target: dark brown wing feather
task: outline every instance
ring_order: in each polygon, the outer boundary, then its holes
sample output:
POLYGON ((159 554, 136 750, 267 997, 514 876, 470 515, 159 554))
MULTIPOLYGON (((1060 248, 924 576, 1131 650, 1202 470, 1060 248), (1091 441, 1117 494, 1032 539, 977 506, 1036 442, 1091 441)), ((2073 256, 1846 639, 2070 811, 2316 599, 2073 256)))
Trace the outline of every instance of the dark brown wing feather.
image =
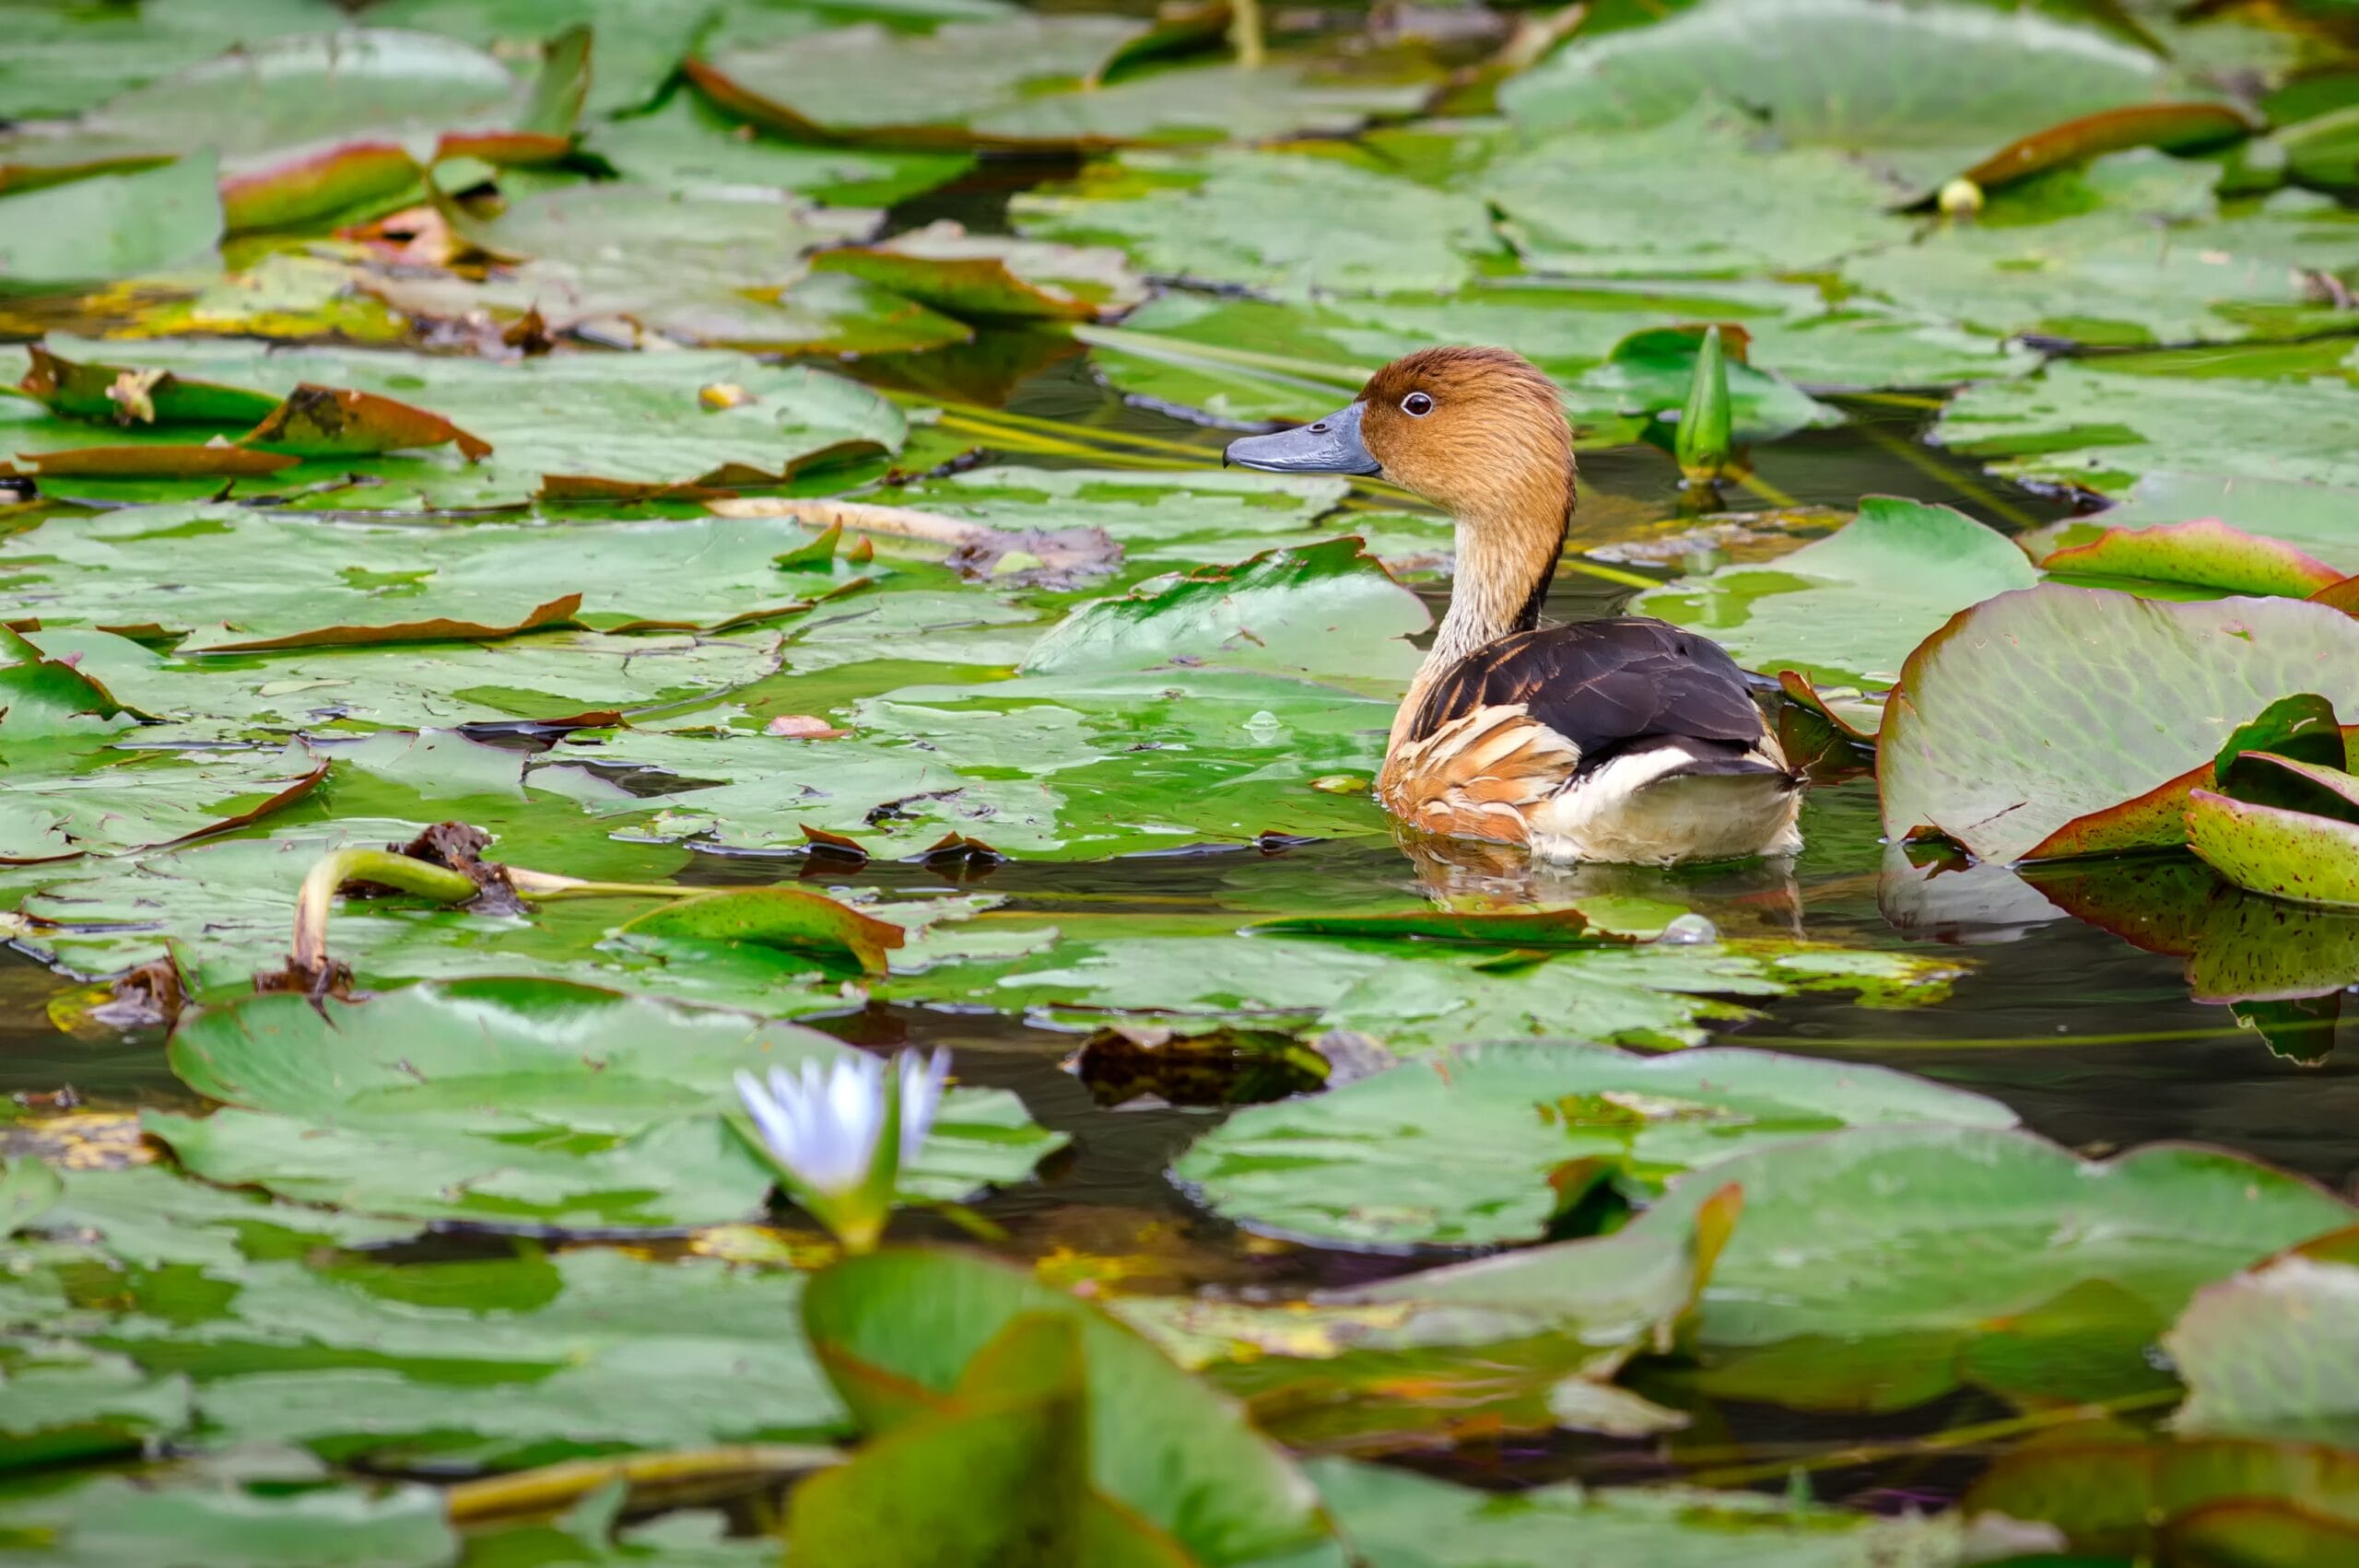
POLYGON ((1717 644, 1690 631, 1649 618, 1622 617, 1510 634, 1468 656, 1442 676, 1426 696, 1407 739, 1421 740, 1460 715, 1485 706, 1523 704, 1530 715, 1579 746, 1585 769, 1633 743, 1651 737, 1674 736, 1751 743, 1761 738, 1766 725, 1739 665, 1717 644))

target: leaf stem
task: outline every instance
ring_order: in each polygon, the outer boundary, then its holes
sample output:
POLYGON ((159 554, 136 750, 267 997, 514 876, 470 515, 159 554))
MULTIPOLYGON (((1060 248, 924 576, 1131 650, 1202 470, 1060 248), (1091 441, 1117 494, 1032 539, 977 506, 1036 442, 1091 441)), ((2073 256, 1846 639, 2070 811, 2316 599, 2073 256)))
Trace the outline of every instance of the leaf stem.
POLYGON ((453 1485, 443 1492, 450 1521, 460 1526, 522 1515, 556 1514, 618 1478, 636 1492, 651 1489, 678 1490, 797 1474, 841 1463, 843 1456, 832 1448, 787 1445, 742 1445, 634 1455, 614 1459, 574 1460, 453 1485))
POLYGON ((1258 69, 1265 63, 1265 29, 1260 0, 1231 0, 1232 18, 1229 36, 1239 67, 1258 69))
POLYGON ((480 891, 473 877, 387 849, 346 848, 325 853, 308 872, 299 892, 290 953, 290 968, 304 975, 322 973, 327 963, 327 927, 330 909, 339 888, 347 882, 358 880, 382 883, 445 904, 471 902, 480 891))
POLYGON ((1844 1446, 1805 1458, 1770 1460, 1692 1473, 1684 1479, 1688 1485, 1711 1488, 1742 1486, 1798 1473, 1848 1468, 1887 1458, 1966 1447, 2108 1415, 2177 1402, 2185 1390, 2175 1387, 2146 1390, 2108 1399, 2047 1410, 1916 1437, 1844 1446))

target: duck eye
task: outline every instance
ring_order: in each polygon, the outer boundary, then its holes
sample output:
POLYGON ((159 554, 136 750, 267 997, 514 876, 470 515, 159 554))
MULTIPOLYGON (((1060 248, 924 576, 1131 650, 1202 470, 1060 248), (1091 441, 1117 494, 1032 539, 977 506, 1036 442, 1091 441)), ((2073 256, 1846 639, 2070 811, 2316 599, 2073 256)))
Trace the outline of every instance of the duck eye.
POLYGON ((1400 406, 1409 415, 1421 417, 1430 413, 1434 405, 1433 401, 1428 395, 1421 392, 1413 392, 1402 399, 1400 406))

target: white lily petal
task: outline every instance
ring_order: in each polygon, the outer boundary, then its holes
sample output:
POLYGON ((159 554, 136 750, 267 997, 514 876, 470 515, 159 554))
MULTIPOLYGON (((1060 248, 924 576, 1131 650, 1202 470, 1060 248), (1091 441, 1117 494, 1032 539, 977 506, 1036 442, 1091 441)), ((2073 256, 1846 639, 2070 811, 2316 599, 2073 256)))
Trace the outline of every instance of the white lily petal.
POLYGON ((948 1049, 938 1047, 930 1052, 902 1051, 896 1056, 896 1067, 900 1078, 900 1162, 904 1169, 915 1161, 928 1136, 940 1106, 951 1059, 948 1049))

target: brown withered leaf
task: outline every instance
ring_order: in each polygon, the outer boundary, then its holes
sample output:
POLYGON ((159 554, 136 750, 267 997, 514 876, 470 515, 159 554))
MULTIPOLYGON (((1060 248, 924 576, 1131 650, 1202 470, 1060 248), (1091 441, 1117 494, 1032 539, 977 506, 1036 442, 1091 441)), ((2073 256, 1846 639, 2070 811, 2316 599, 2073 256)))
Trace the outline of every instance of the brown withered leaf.
POLYGON ((494 640, 570 623, 581 605, 582 594, 576 592, 559 596, 534 608, 513 626, 492 626, 441 617, 375 626, 330 626, 273 638, 206 642, 200 636, 182 645, 182 652, 263 651, 311 647, 369 645, 425 641, 494 640))
POLYGON ((225 445, 177 444, 101 446, 17 454, 18 461, 30 464, 33 473, 42 477, 121 478, 155 477, 240 477, 271 475, 299 462, 296 455, 225 445))
POLYGON ((490 455, 492 446, 432 412, 374 393, 302 383, 241 440, 241 445, 308 456, 372 455, 397 451, 431 448, 454 442, 471 462, 490 455))

